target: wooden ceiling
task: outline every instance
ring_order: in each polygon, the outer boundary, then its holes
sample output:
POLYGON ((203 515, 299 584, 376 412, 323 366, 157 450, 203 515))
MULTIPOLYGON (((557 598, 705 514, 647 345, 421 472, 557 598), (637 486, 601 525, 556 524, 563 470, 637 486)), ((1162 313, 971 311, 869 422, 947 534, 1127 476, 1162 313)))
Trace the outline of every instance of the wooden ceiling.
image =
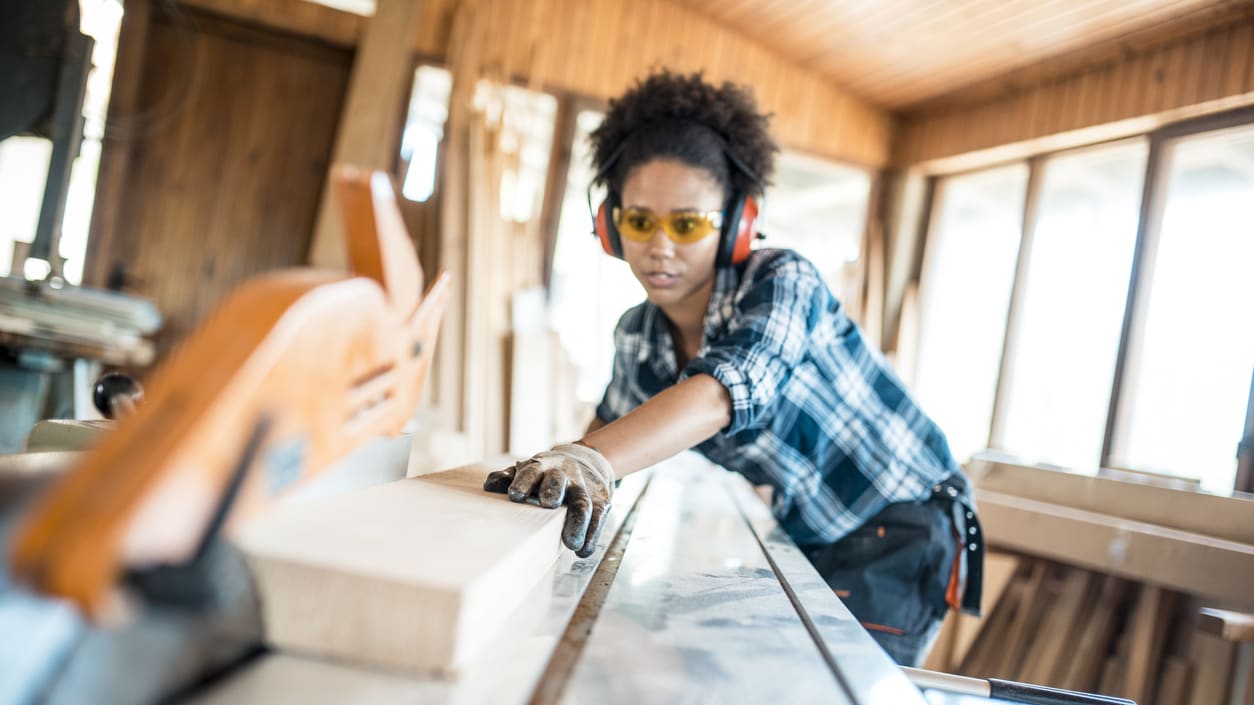
POLYGON ((1173 33, 1173 26, 1191 23, 1199 15, 1214 15, 1219 11, 1251 3, 1237 0, 675 0, 754 38, 807 67, 831 77, 838 85, 880 106, 897 110, 908 109, 962 88, 1080 50, 1149 32, 1173 33))

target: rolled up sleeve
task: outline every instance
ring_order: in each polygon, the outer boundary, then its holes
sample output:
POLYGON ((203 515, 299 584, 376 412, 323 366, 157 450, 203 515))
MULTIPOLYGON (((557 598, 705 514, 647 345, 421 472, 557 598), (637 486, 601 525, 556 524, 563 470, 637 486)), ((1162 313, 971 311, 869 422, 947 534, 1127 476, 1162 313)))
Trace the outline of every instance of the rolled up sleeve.
POLYGON ((705 350, 688 363, 680 375, 681 380, 696 374, 709 374, 725 386, 731 398, 732 416, 730 424, 721 432, 729 434, 767 424, 795 367, 803 358, 826 301, 830 296, 817 271, 808 261, 797 258, 774 267, 751 285, 736 302, 725 334, 707 343, 705 350))

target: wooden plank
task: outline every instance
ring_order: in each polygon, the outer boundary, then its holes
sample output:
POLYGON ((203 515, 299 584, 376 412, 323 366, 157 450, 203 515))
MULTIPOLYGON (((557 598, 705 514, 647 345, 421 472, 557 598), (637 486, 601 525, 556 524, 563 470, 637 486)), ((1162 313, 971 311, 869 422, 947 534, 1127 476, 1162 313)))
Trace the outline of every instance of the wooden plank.
POLYGON ((1089 692, 1097 688, 1101 674, 1101 668, 1112 645, 1118 623, 1117 619, 1119 606, 1127 589, 1127 583, 1117 578, 1107 576, 1103 580, 1100 593, 1089 620, 1080 637, 1073 656, 1059 687, 1085 692, 1089 692))
POLYGON ((1104 695, 1115 695, 1123 692, 1123 685, 1126 674, 1126 662, 1125 658, 1113 655, 1105 660, 1097 692, 1104 695))
POLYGON ((1169 656, 1164 659, 1162 672, 1158 687, 1155 701, 1156 705, 1184 705, 1191 683, 1193 668, 1191 663, 1184 659, 1177 656, 1169 656))
POLYGON ((1086 571, 1073 569, 1065 575, 1057 598, 1037 634, 1022 678, 1024 682, 1057 686, 1062 679, 1069 664, 1066 657, 1080 640, 1087 621, 1083 613, 1087 604, 1085 600, 1092 574, 1086 571))
POLYGON ((1190 653, 1191 659, 1195 665, 1195 675, 1188 701, 1190 705, 1213 705, 1227 703, 1232 676, 1235 667, 1236 647, 1234 643, 1213 635, 1197 630, 1193 635, 1190 653))
POLYGON ((1164 649, 1165 635, 1169 620, 1168 616, 1174 603, 1174 594, 1159 587, 1147 585, 1142 588, 1129 630, 1130 643, 1125 681, 1123 691, 1126 697, 1139 702, 1151 702, 1159 667, 1159 659, 1164 649))
MULTIPOLYGON (((412 88, 412 38, 423 0, 378 0, 375 14, 367 24, 355 57, 332 153, 332 162, 393 173, 399 156, 399 144, 406 112, 404 106, 412 88)), ((318 268, 342 269, 348 264, 341 233, 338 211, 327 180, 323 190, 309 254, 309 262, 318 268)))
POLYGON ((1210 608, 1202 608, 1199 615, 1198 630, 1234 642, 1254 642, 1254 615, 1210 608))
POLYGON ((980 490, 977 494, 983 526, 990 545, 1043 557, 1238 605, 1248 604, 1254 597, 1248 588, 1254 581, 1254 546, 1204 536, 988 491, 980 490))
POLYGON ((482 491, 483 478, 496 467, 475 465, 385 484, 331 498, 291 504, 247 528, 237 541, 247 557, 261 597, 267 642, 282 649, 346 661, 421 672, 453 673, 487 645, 557 558, 565 509, 548 510, 482 491))
POLYGON ((1154 524, 1242 543, 1254 544, 1254 499, 1234 497, 1166 488, 1131 480, 1095 476, 977 457, 968 464, 968 470, 978 488, 1127 519, 1154 524))
POLYGON ((1028 640, 1046 611, 1046 601, 1045 589, 1049 566, 1046 561, 1037 561, 1032 567, 1032 571, 1024 589, 1014 620, 1005 637, 1000 643, 1000 653, 995 668, 990 674, 1007 679, 1014 679, 1019 671, 1028 646, 1028 640))

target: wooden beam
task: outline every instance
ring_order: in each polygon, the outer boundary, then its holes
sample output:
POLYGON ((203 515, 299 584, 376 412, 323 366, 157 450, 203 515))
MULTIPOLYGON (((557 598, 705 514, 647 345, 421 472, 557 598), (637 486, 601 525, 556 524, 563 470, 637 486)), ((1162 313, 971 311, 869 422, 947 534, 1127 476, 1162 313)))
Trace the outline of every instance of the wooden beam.
POLYGON ((1231 497, 1161 487, 1140 483, 980 458, 976 457, 968 465, 968 471, 980 489, 1056 504, 1105 515, 1158 525, 1246 544, 1254 544, 1254 499, 1231 497))
POLYGON ((979 489, 977 493, 982 523, 990 545, 1042 557, 1236 605, 1254 605, 1254 596, 1248 587, 1254 584, 1254 546, 1164 527, 979 489))
MULTIPOLYGON (((406 115, 405 105, 412 89, 413 79, 411 42, 423 0, 378 0, 375 14, 368 22, 354 62, 348 90, 332 155, 332 164, 346 164, 393 173, 399 154, 399 142, 406 115)), ((316 267, 343 269, 347 263, 338 212, 328 181, 324 187, 310 250, 309 262, 316 267)))

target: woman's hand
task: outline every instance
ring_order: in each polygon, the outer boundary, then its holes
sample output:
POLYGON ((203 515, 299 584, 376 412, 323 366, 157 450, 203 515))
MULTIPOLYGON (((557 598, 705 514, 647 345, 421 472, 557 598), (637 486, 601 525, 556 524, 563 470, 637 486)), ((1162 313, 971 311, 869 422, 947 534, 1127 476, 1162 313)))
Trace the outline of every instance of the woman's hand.
POLYGON ((584 445, 564 444, 520 462, 513 467, 490 473, 483 484, 487 492, 506 493, 512 501, 523 502, 535 494, 540 506, 551 509, 566 503, 568 509, 562 533, 563 543, 581 558, 589 557, 594 551, 611 504, 615 474, 609 463, 597 450, 584 445))

